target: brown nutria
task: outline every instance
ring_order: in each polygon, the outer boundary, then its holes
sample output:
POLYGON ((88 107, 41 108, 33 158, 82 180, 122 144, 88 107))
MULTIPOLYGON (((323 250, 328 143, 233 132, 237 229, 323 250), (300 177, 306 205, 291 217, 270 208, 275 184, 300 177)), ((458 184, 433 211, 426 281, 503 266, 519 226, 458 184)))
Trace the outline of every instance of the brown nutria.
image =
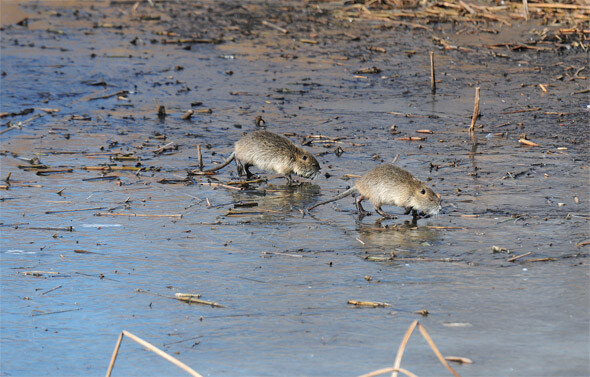
POLYGON ((361 203, 364 199, 370 200, 374 206, 377 213, 385 218, 396 218, 381 210, 383 204, 400 206, 406 209, 406 214, 412 213, 414 221, 418 218, 419 213, 427 215, 437 215, 441 208, 441 197, 407 171, 392 164, 383 164, 374 168, 357 180, 354 187, 329 200, 316 204, 307 210, 310 210, 318 206, 338 200, 355 193, 359 194, 356 200, 356 205, 359 215, 369 215, 370 213, 364 210, 361 203))
POLYGON ((211 172, 219 170, 228 165, 231 161, 235 159, 239 175, 245 175, 249 178, 253 175, 249 170, 249 166, 255 166, 262 170, 271 171, 284 175, 289 185, 292 183, 291 174, 295 174, 306 178, 313 179, 318 173, 320 169, 320 165, 313 155, 294 144, 287 138, 265 130, 259 130, 247 134, 235 143, 234 150, 224 163, 214 168, 206 170, 204 172, 211 172))

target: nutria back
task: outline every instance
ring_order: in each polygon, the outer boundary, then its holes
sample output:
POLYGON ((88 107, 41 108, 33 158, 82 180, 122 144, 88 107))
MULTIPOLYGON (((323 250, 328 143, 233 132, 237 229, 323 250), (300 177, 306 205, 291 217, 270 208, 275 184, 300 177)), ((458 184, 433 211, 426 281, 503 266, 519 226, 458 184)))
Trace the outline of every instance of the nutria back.
POLYGON ((370 200, 376 208, 380 208, 382 204, 389 205, 394 205, 426 213, 432 215, 436 215, 441 209, 440 196, 435 193, 421 181, 415 178, 412 174, 405 170, 392 164, 384 164, 376 167, 371 170, 364 175, 356 182, 355 187, 360 195, 370 200))
POLYGON ((239 160, 244 164, 253 165, 263 170, 274 171, 283 175, 295 174, 307 178, 314 178, 320 170, 319 164, 312 154, 295 145, 287 138, 265 130, 250 132, 241 138, 235 145, 235 158, 239 160))

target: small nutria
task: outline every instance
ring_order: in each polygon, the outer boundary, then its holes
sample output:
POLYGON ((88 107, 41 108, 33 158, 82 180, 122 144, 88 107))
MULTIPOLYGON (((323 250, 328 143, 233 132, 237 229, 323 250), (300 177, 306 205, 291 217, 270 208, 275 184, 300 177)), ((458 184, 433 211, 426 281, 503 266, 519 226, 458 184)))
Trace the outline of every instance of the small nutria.
POLYGON ((338 200, 355 193, 359 194, 356 200, 356 205, 359 215, 369 215, 370 213, 364 210, 361 203, 364 199, 370 200, 374 206, 377 213, 385 218, 396 218, 380 209, 383 204, 400 206, 406 209, 405 215, 411 212, 415 221, 420 213, 427 215, 436 215, 441 209, 441 196, 435 193, 421 181, 415 178, 407 171, 392 164, 383 164, 374 168, 357 180, 354 187, 329 200, 316 204, 307 210, 310 210, 318 206, 338 200))
POLYGON ((261 130, 248 133, 235 143, 234 150, 224 163, 214 168, 206 170, 204 172, 211 172, 219 170, 228 165, 231 161, 235 159, 239 176, 246 174, 249 179, 253 175, 249 170, 249 166, 255 166, 262 170, 271 171, 284 175, 287 180, 288 185, 292 184, 291 174, 295 174, 306 178, 313 179, 318 173, 320 169, 320 165, 313 155, 294 144, 287 138, 265 130, 261 130))

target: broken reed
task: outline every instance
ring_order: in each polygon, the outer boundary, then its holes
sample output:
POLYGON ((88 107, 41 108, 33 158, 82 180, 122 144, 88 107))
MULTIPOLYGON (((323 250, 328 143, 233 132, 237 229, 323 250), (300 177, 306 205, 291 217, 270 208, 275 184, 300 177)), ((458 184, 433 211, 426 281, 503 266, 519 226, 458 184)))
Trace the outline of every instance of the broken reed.
POLYGON ((474 109, 472 118, 469 130, 472 134, 474 131, 474 127, 477 119, 479 115, 480 92, 480 87, 476 87, 475 100, 474 105, 474 109))
POLYGON ((119 351, 120 346, 124 336, 126 336, 141 345, 145 348, 153 352, 177 366, 194 377, 203 377, 201 375, 188 366, 177 359, 156 347, 150 343, 138 337, 133 334, 123 330, 119 336, 111 359, 107 370, 106 377, 110 377, 119 351))
MULTIPOLYGON (((448 364, 446 359, 439 350, 425 328, 415 319, 407 330, 401 342, 392 368, 385 368, 362 375, 358 377, 372 377, 386 373, 392 372, 391 377, 397 377, 399 371, 405 375, 414 377, 416 375, 400 367, 404 352, 407 344, 413 332, 417 328, 439 360, 455 377, 460 377, 460 375, 448 364)), ((461 360, 461 362, 471 363, 471 360, 464 358, 451 357, 450 360, 461 360)))
POLYGON ((436 90, 435 74, 434 63, 434 52, 430 51, 429 53, 430 57, 430 63, 431 83, 431 90, 432 94, 435 94, 436 90))
POLYGON ((198 159, 199 170, 202 171, 204 166, 203 163, 202 155, 201 150, 201 144, 197 145, 197 149, 198 159))

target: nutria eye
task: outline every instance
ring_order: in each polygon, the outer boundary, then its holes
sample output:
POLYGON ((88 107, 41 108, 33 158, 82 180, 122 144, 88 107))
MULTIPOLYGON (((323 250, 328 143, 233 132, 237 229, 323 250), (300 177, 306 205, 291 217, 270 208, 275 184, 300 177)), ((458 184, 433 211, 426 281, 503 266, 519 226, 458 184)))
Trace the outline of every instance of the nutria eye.
POLYGON ((426 191, 424 188, 420 191, 421 196, 422 195, 425 195, 426 191))
POLYGON ((304 161, 307 160, 307 156, 304 155, 302 158, 304 161))

